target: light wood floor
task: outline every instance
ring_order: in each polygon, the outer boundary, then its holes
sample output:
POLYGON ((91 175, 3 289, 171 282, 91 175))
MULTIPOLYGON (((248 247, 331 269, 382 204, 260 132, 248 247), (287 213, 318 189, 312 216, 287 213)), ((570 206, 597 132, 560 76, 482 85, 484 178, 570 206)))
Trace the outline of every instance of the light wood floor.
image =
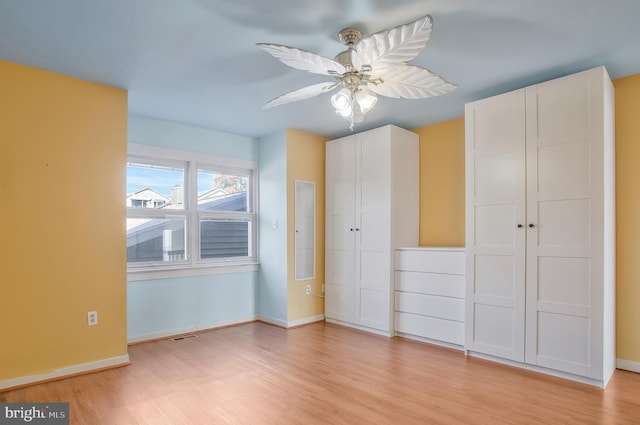
POLYGON ((1 402, 70 402, 71 424, 96 425, 161 424, 241 424, 245 425, 332 424, 466 424, 640 424, 640 374, 617 370, 606 390, 471 358, 465 358, 462 353, 399 338, 390 339, 334 325, 321 323, 286 331, 259 322, 198 334, 197 338, 177 342, 166 340, 130 346, 131 366, 0 393, 1 402))

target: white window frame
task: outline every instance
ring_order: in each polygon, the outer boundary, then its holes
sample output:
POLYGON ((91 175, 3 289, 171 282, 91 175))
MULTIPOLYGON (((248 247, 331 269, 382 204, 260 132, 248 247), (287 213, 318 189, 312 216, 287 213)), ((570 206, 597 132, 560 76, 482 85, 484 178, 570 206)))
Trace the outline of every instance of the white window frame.
POLYGON ((184 167, 184 210, 170 210, 143 208, 127 208, 127 218, 155 216, 159 218, 167 218, 184 217, 186 221, 186 257, 185 261, 131 263, 127 265, 128 280, 144 280, 154 278, 176 277, 234 272, 257 271, 259 258, 258 253, 258 163, 254 161, 236 159, 130 143, 128 147, 128 155, 127 162, 142 162, 147 161, 169 166, 184 167), (200 218, 226 218, 244 218, 250 220, 249 245, 250 255, 246 257, 236 257, 209 259, 200 259, 200 218), (197 170, 249 176, 247 199, 247 212, 198 211, 197 198, 197 170))

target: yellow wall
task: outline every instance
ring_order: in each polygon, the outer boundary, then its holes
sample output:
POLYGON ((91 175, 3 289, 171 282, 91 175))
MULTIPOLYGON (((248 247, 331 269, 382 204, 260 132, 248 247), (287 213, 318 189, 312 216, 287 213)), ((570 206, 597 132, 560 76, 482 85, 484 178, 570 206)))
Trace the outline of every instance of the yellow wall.
POLYGON ((0 60, 0 263, 0 381, 23 376, 48 373, 60 368, 126 355, 127 351, 126 324, 126 290, 125 213, 124 203, 127 119, 127 92, 120 90, 0 60), (98 310, 99 325, 91 327, 87 326, 87 312, 91 310, 98 310))
POLYGON ((465 246, 465 151, 464 118, 459 118, 441 123, 412 130, 420 135, 420 233, 419 244, 426 246, 465 246))
POLYGON ((314 293, 321 294, 324 277, 324 232, 325 210, 324 198, 325 188, 324 184, 325 176, 325 146, 326 138, 295 130, 288 129, 287 134, 287 214, 289 218, 287 224, 288 266, 288 322, 324 314, 324 299, 313 295, 306 295, 305 286, 310 284, 314 293), (311 181, 316 183, 316 268, 315 279, 299 281, 295 281, 295 180, 311 181))
POLYGON ((617 241, 617 358, 640 363, 640 200, 640 73, 632 76, 614 80, 616 103, 616 179, 617 241))

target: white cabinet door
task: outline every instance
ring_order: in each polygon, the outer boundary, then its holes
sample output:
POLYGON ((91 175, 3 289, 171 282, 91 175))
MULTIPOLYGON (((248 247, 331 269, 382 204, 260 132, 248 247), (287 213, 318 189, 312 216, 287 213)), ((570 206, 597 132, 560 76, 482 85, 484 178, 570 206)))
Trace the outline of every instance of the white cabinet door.
POLYGON ((601 111, 598 103, 602 104, 602 79, 591 73, 582 73, 527 88, 527 222, 534 226, 527 228, 527 318, 526 362, 589 377, 592 362, 597 364, 602 349, 592 351, 591 343, 601 346, 600 332, 593 333, 593 303, 602 302, 602 296, 591 297, 595 277, 597 287, 598 265, 603 263, 592 255, 594 248, 603 246, 602 213, 603 198, 602 159, 602 114, 594 116, 594 109, 601 111))
POLYGON ((354 265, 355 251, 355 233, 356 177, 356 149, 355 136, 350 136, 345 138, 331 141, 326 144, 326 236, 325 259, 326 264, 325 281, 325 316, 332 319, 349 322, 353 322, 355 317, 355 282, 356 278, 354 265))
POLYGON ((391 302, 390 304, 392 273, 391 261, 390 194, 390 148, 391 144, 388 128, 383 127, 365 132, 356 135, 357 178, 356 207, 356 274, 359 278, 356 282, 356 324, 390 332, 391 302))
POLYGON ((467 252, 467 292, 466 349, 518 361, 524 361, 525 275, 525 171, 524 167, 525 155, 525 93, 523 89, 466 105, 466 200, 467 210, 466 242, 467 252))

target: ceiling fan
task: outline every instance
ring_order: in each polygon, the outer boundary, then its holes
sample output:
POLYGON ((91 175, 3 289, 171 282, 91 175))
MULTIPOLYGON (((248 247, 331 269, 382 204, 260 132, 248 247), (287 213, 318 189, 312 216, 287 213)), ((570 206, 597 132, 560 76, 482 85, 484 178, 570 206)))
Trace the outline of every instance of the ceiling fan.
POLYGON ((365 114, 375 106, 378 95, 395 98, 420 99, 436 96, 449 92, 457 87, 425 68, 407 64, 424 49, 429 40, 433 27, 432 17, 428 15, 413 22, 399 26, 364 37, 360 30, 353 28, 347 28, 339 32, 339 38, 347 46, 347 50, 340 53, 333 60, 305 50, 277 44, 265 43, 257 43, 257 45, 288 66, 313 73, 335 77, 335 81, 315 84, 292 91, 277 97, 265 104, 262 108, 268 108, 292 102, 308 99, 342 86, 342 89, 331 97, 331 103, 338 115, 349 121, 349 129, 353 130, 354 123, 362 121, 365 114))

